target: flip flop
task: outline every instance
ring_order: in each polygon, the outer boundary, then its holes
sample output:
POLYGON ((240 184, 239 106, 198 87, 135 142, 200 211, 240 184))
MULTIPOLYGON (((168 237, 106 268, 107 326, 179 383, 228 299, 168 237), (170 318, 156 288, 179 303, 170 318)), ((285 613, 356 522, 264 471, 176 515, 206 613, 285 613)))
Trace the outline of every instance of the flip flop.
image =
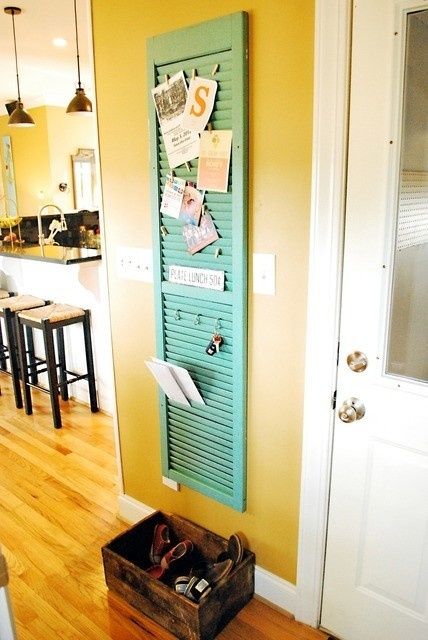
POLYGON ((207 596, 213 587, 227 576, 235 565, 229 557, 223 561, 216 563, 211 563, 201 562, 193 567, 189 576, 179 576, 175 581, 175 591, 183 595, 191 600, 198 602, 203 598, 207 596))
POLYGON ((208 581, 205 578, 191 577, 183 594, 183 595, 191 600, 196 602, 200 602, 204 598, 211 592, 211 587, 208 581))
POLYGON ((226 577, 231 571, 234 566, 234 562, 230 557, 222 561, 217 562, 209 566, 204 576, 205 580, 211 585, 215 585, 226 577))
POLYGON ((238 564, 242 561, 244 550, 244 545, 242 539, 238 533, 234 533, 229 537, 227 551, 220 553, 217 559, 217 563, 223 561, 227 559, 233 559, 234 566, 238 564))
POLYGON ((166 571, 172 563, 182 559, 186 555, 191 553, 193 549, 193 543, 189 540, 185 540, 180 542, 176 545, 163 556, 161 560, 160 564, 166 571))
POLYGON ((163 556, 160 562, 146 569, 146 572, 154 578, 158 579, 162 578, 165 572, 169 569, 171 564, 182 559, 185 555, 190 554, 193 549, 193 543, 189 540, 185 540, 180 542, 176 545, 163 556))
POLYGON ((169 529, 167 525, 163 523, 155 525, 153 536, 153 539, 149 555, 151 561, 154 566, 160 564, 162 558, 165 553, 167 548, 171 543, 169 535, 169 529))

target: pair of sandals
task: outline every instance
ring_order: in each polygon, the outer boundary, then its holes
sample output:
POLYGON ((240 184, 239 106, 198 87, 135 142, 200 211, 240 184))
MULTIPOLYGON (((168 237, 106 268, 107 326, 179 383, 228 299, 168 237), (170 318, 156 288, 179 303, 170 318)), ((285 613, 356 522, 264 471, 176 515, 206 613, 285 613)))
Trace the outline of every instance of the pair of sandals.
POLYGON ((188 539, 181 541, 173 547, 169 549, 171 543, 169 535, 169 530, 167 525, 162 523, 155 526, 152 543, 149 555, 152 565, 145 571, 155 579, 161 579, 165 573, 173 563, 184 558, 192 552, 193 548, 193 543, 188 539))
POLYGON ((220 553, 215 563, 202 562, 195 564, 192 568, 189 576, 180 576, 176 579, 174 584, 176 592, 195 602, 199 602, 209 594, 214 586, 226 577, 236 565, 240 563, 243 557, 244 548, 243 542, 238 533, 230 535, 228 543, 227 551, 220 553))

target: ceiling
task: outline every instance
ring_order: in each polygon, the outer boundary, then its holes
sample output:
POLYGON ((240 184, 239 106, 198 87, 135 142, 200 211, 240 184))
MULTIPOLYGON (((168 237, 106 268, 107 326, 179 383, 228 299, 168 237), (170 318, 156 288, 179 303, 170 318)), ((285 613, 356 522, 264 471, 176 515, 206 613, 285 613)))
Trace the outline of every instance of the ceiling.
MULTIPOLYGON (((5 103, 17 99, 17 88, 13 42, 12 17, 4 13, 4 7, 13 6, 21 8, 22 13, 15 16, 15 25, 21 98, 26 109, 33 106, 45 105, 66 106, 74 95, 77 84, 77 67, 73 0, 3 0, 1 4, 0 21, 0 115, 6 115, 5 103), (60 48, 53 45, 52 40, 59 37, 65 39, 68 43, 66 47, 60 48)), ((81 81, 87 95, 91 100, 94 96, 94 86, 92 68, 92 43, 90 31, 90 0, 77 0, 77 7, 81 81)))

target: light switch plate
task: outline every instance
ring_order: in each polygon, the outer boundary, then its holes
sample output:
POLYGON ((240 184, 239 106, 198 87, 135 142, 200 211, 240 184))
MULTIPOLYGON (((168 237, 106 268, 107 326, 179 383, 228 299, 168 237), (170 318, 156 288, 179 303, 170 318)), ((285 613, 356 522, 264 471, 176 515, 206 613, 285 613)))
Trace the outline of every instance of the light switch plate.
POLYGON ((153 253, 151 249, 145 249, 138 247, 117 247, 117 272, 120 277, 133 280, 138 280, 146 282, 153 282, 153 253))
POLYGON ((275 254, 255 253, 253 255, 253 293, 268 295, 275 295, 275 261, 276 257, 275 254))

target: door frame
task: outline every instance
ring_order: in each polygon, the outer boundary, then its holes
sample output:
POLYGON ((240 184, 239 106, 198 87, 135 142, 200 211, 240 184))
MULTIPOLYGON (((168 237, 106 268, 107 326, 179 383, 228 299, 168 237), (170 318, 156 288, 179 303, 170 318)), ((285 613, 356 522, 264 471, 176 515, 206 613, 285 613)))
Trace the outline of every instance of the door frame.
POLYGON ((349 73, 351 46, 351 0, 316 0, 315 29, 314 111, 313 126, 312 187, 305 377, 301 487, 296 600, 294 612, 296 619, 315 627, 319 627, 320 621, 326 539, 334 415, 333 406, 333 394, 336 389, 343 253, 349 96, 349 73))

